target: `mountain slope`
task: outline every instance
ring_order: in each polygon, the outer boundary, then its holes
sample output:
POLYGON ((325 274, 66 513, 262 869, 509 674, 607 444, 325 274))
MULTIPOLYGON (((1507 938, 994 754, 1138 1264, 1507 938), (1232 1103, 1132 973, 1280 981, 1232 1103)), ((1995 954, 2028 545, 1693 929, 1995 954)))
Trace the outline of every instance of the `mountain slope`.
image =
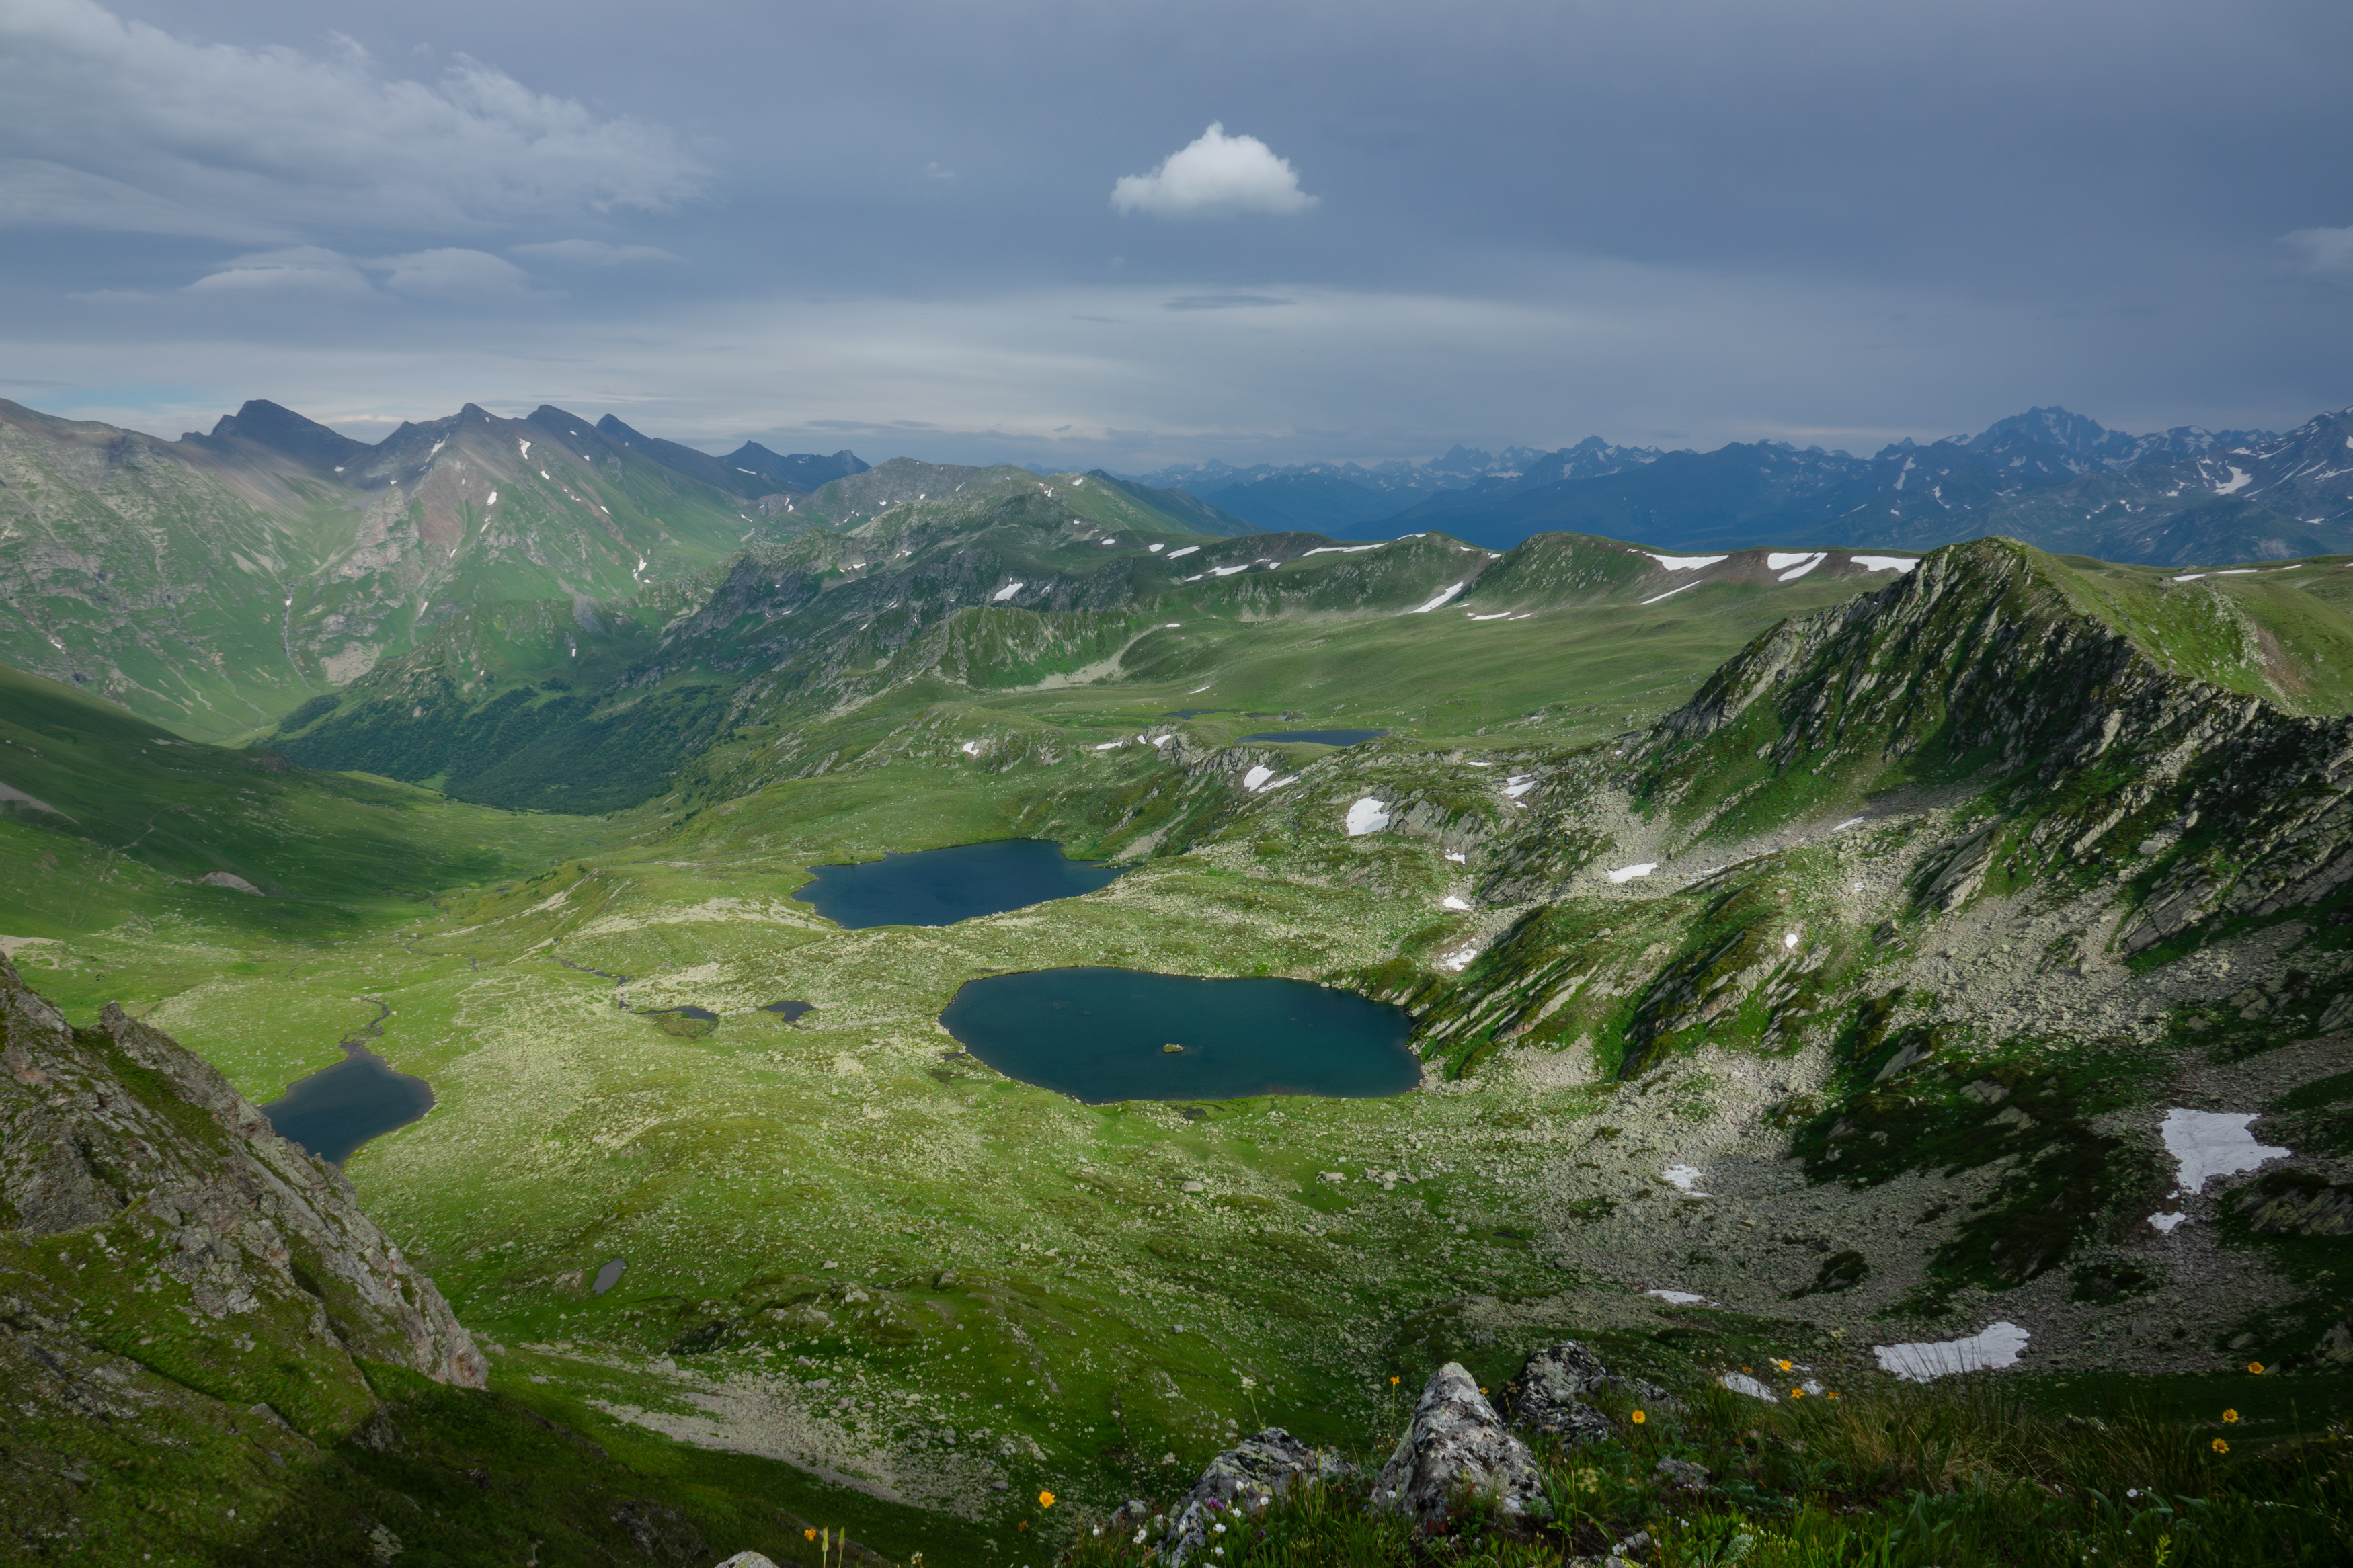
POLYGON ((705 1536, 789 1558, 805 1523, 772 1500, 807 1486, 776 1465, 692 1466, 632 1444, 644 1468, 581 1433, 511 1395, 488 1394, 489 1362, 433 1284, 361 1207, 349 1180, 285 1141, 214 1068, 164 1035, 109 1006, 94 1027, 74 1030, 3 956, 0 963, 0 1359, 10 1394, 0 1426, 0 1553, 16 1562, 314 1563, 392 1561, 405 1552, 438 1562, 570 1561, 666 1564, 713 1556, 705 1536))
POLYGON ((347 682, 464 604, 538 596, 613 597, 716 563, 769 527, 746 498, 782 488, 674 444, 611 439, 564 410, 543 406, 527 420, 501 420, 470 404, 453 417, 402 426, 373 447, 355 443, 277 405, 255 400, 204 434, 170 443, 110 426, 63 421, 0 401, 0 659, 97 692, 146 717, 215 741, 252 733, 313 695, 347 682))

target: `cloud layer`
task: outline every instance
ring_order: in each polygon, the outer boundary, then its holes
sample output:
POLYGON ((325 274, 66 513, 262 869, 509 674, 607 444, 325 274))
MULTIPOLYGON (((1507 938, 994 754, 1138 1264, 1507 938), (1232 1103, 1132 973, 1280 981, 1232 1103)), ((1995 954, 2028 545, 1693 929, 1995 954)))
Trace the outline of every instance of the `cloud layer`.
POLYGON ((1198 139, 1169 156, 1150 174, 1124 176, 1114 184, 1111 205, 1124 216, 1136 211, 1166 218, 1230 217, 1244 214, 1293 216, 1314 206, 1320 198, 1302 191, 1293 167, 1254 135, 1227 136, 1221 122, 1212 122, 1198 139))
POLYGON ((309 237, 326 226, 349 231, 475 228, 583 211, 664 208, 695 193, 705 177, 666 129, 593 112, 575 100, 532 91, 499 69, 462 58, 430 82, 385 78, 356 44, 328 59, 282 47, 248 48, 189 42, 145 23, 122 20, 90 0, 0 0, 0 216, 14 226, 80 227, 246 240, 309 237))

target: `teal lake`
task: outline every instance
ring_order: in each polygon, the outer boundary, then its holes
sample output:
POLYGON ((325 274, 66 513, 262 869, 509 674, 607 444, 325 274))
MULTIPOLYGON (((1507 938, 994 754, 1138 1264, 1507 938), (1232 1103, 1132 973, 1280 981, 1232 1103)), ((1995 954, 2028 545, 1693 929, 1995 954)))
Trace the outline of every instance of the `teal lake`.
POLYGON ((1104 967, 1075 967, 987 976, 964 984, 940 1018, 941 1025, 977 1059, 1009 1077, 1092 1103, 1133 1100, 1219 1100, 1270 1094, 1374 1098, 1404 1092, 1419 1083, 1421 1066, 1408 1046, 1412 1023, 1401 1009, 1349 993, 1286 978, 1209 979, 1104 967))
POLYGON ((880 861, 810 867, 814 879, 791 896, 847 930, 889 925, 940 926, 1092 891, 1114 880, 1123 871, 1095 863, 1068 859, 1055 842, 1029 839, 1008 839, 902 854, 888 853, 880 861))

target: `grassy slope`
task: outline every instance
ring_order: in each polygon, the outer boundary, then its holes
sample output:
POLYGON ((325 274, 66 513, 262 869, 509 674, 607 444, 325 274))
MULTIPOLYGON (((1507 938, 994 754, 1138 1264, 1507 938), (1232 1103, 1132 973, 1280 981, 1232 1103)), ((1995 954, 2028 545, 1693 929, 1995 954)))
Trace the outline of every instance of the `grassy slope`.
MULTIPOLYGON (((1335 837, 1330 822, 1356 790, 1431 776, 1442 755, 1410 739, 1327 761, 1297 794, 1251 806, 1214 841, 1087 897, 941 931, 832 931, 786 899, 809 862, 1027 831, 1102 847, 1186 807, 1176 773, 1138 749, 1092 751, 1163 708, 1210 701, 1463 737, 1483 727, 1498 761, 1541 765, 1673 701, 1697 668, 1780 613, 1853 591, 1827 578, 1774 591, 1706 587, 1651 607, 1606 603, 1506 622, 1454 614, 1250 622, 1279 573, 1252 574, 1196 597, 1208 659, 1115 685, 981 693, 908 685, 833 721, 834 768, 725 802, 713 793, 679 826, 642 813, 601 849, 566 847, 550 871, 410 913, 399 933, 289 932, 231 943, 195 921, 165 936, 125 927, 26 953, 37 982, 82 1007, 124 984, 167 1000, 156 1017, 259 1100, 329 1059, 363 990, 393 1004, 382 1048, 441 1096, 433 1116, 363 1151, 352 1169, 373 1210, 425 1258, 470 1325, 541 1345, 511 1363, 664 1426, 864 1471, 865 1486, 978 1514, 955 1529, 964 1561, 1018 1561, 1018 1499, 1042 1483, 1081 1501, 1168 1489, 1162 1453, 1197 1462, 1233 1423, 1265 1418, 1338 1439, 1377 1421, 1388 1369, 1414 1376, 1451 1354, 1501 1371, 1530 1340, 1598 1323, 1726 1354, 1820 1331, 1728 1313, 1672 1318, 1588 1290, 1564 1303, 1562 1272, 1523 1238, 1560 1223, 1547 1192, 1564 1149, 1621 1108, 1576 1077, 1505 1073, 1449 1092, 1388 1100, 1090 1108, 1001 1080, 959 1059, 930 1021, 963 978, 1003 968, 1102 962, 1199 973, 1366 974, 1480 928, 1434 906, 1458 878, 1428 839, 1335 837), (686 1041, 612 1005, 612 983, 554 963, 629 974, 634 1005, 691 999, 727 1015, 716 1034, 686 1041), (1459 681, 1505 687, 1525 716, 1449 711, 1459 681), (613 1255, 630 1260, 620 1288, 592 1299, 579 1278, 613 1255), (752 1009, 787 995, 818 1006, 796 1027, 752 1009)), ((1709 928, 1664 900, 1588 906, 1616 963, 1655 941, 1700 942, 1709 928)), ((1204 745, 1255 725, 1244 713, 1194 721, 1204 745)), ((1784 881, 1831 883, 1846 873, 1826 848, 1820 877, 1793 857, 1784 881)), ((1463 795, 1491 823, 1508 816, 1481 787, 1463 795)))

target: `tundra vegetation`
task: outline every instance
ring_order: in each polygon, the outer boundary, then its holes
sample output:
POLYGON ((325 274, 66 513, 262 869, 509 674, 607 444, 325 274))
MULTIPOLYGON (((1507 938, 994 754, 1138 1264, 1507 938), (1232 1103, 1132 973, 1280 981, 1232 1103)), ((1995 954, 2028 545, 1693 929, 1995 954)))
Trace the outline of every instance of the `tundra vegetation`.
POLYGON ((1345 548, 1314 534, 1228 536, 1082 477, 968 470, 945 500, 890 464, 760 516, 750 543, 636 593, 471 602, 318 696, 251 691, 266 720, 209 745, 64 684, 11 672, 0 728, 9 956, 79 1050, 166 1118, 178 1100, 107 1052, 166 1035, 219 1077, 205 1111, 278 1160, 245 1113, 342 1055, 337 1041, 385 1009, 375 1048, 434 1088, 434 1110, 326 1172, 480 1349, 483 1386, 347 1331, 331 1283, 290 1252, 261 1307, 154 1282, 192 1225, 96 1145, 73 1156, 115 1207, 36 1217, 32 1143, 6 1144, 8 1356, 6 1539, 32 1561, 266 1561, 696 1562, 742 1548, 815 1563, 822 1531, 927 1563, 1133 1561, 1135 1499, 1164 1515, 1210 1458, 1270 1424, 1356 1467, 1284 1492, 1216 1563, 1557 1562, 1625 1544, 1670 1563, 2342 1561, 2353 1147, 2346 974, 2353 932, 2353 580, 2337 556, 2211 576, 2052 556, 1999 539, 1917 554, 1736 552, 1695 564, 1576 534, 1488 552, 1438 535, 1345 548), (1066 964, 1319 981, 1407 1008, 1424 1082, 1396 1098, 1085 1104, 995 1075, 935 1023, 968 979, 1066 964), (1505 1514, 1466 1495, 1410 1521, 1374 1507, 1372 1477, 1443 1368, 1495 1389, 1563 1340, 1596 1347, 1626 1379, 1590 1395, 1606 1436, 1535 1436, 1537 1506, 1505 1514), (947 927, 839 930, 795 898, 815 865, 1017 836, 1131 868, 1100 890, 947 927), (2019 1331, 1979 1371, 1915 1387, 1902 1347, 1987 1342, 2019 1331), (1266 728, 1386 729, 1353 748, 1240 740, 1266 728))

